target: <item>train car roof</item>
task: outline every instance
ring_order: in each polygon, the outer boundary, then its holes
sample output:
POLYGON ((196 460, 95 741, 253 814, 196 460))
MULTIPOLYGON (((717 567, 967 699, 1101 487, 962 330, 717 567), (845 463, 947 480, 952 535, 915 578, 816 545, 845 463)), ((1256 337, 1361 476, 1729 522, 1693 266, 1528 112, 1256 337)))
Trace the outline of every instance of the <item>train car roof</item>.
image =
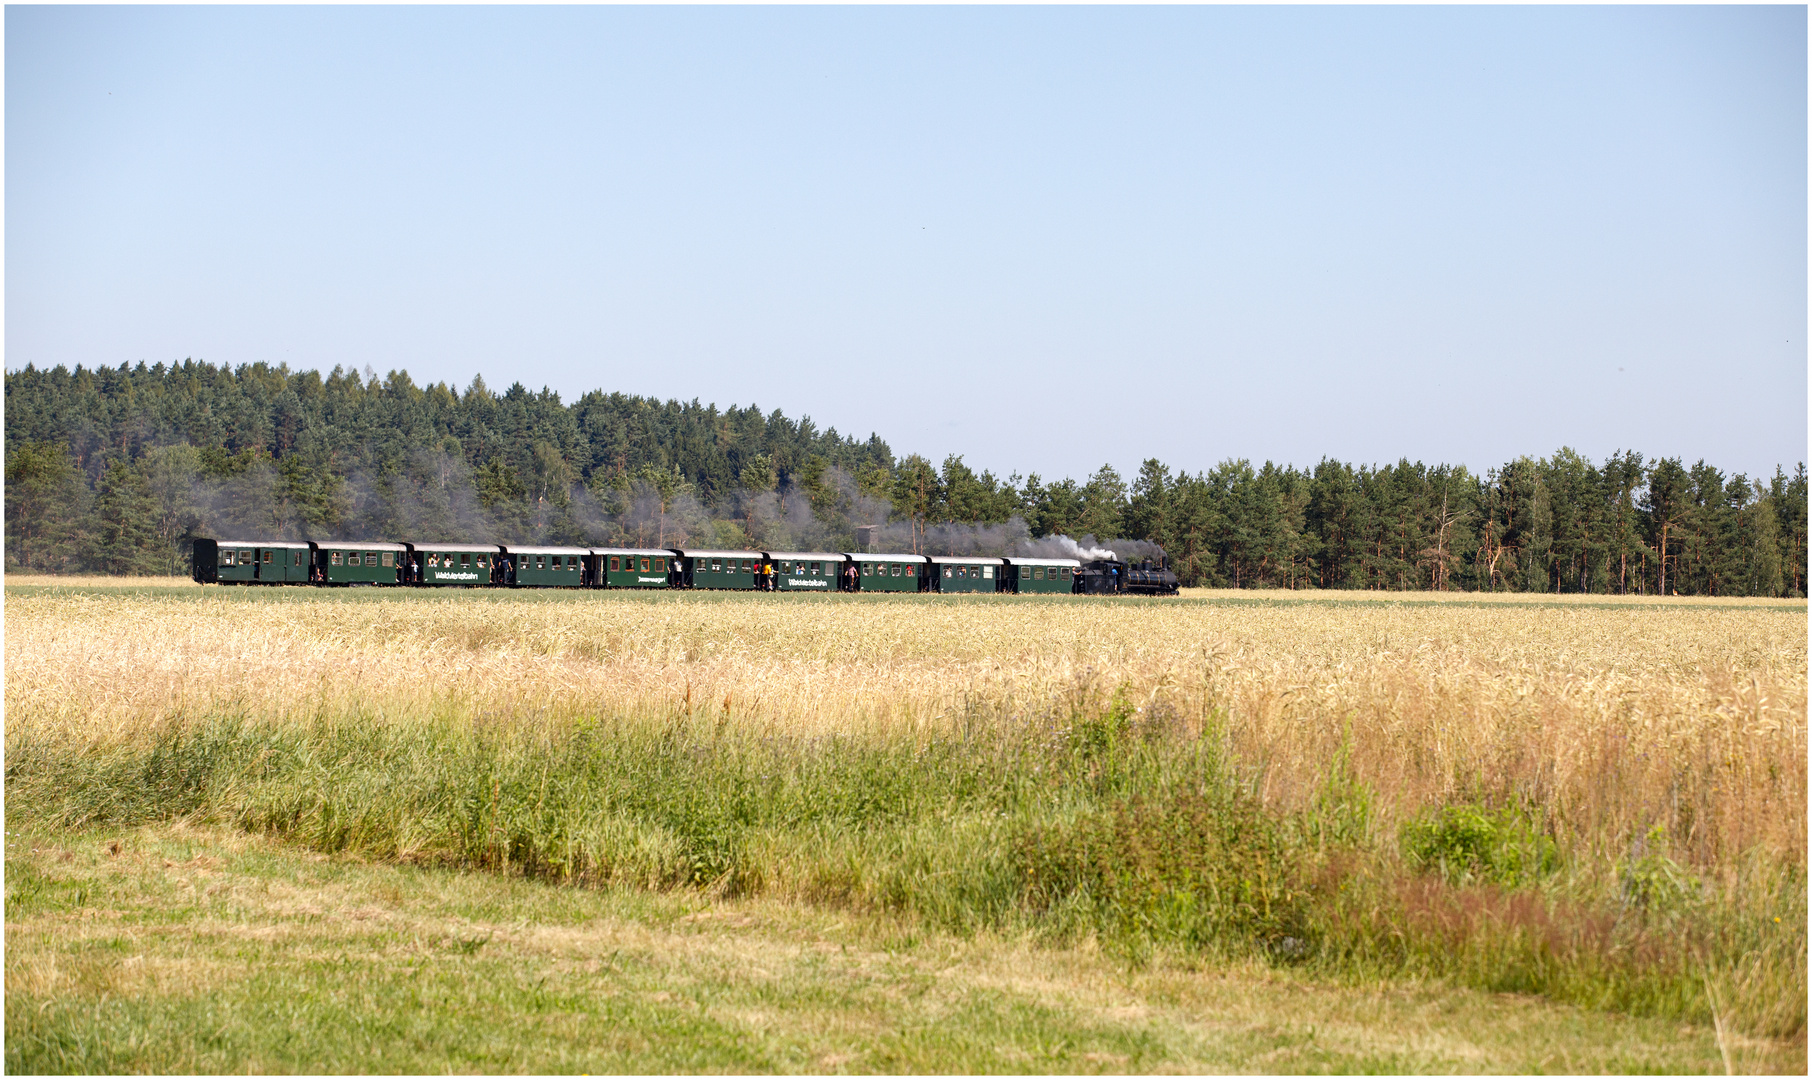
POLYGON ((623 555, 672 557, 675 553, 669 549, 648 549, 604 547, 594 547, 589 549, 591 554, 612 555, 623 555))
POLYGON ((771 552, 764 552, 765 556, 773 559, 798 560, 839 561, 845 560, 845 556, 840 553, 822 552, 789 552, 773 551, 771 552))
POLYGON ((998 557, 972 556, 930 556, 929 561, 933 563, 941 563, 988 564, 1003 565, 1005 560, 998 557))
POLYGON ((1008 557, 1007 562, 1013 565, 1038 566, 1059 566, 1076 568, 1081 565, 1080 560, 1070 559, 1055 559, 1008 557))
POLYGON ((731 557, 738 558, 763 556, 762 552, 751 550, 677 549, 669 550, 683 557, 693 558, 702 557, 731 557))
POLYGON ((928 561, 926 556, 907 554, 869 553, 842 553, 849 558, 859 561, 896 562, 905 562, 924 563, 928 561))
POLYGON ((590 549, 570 546, 522 546, 506 545, 502 547, 506 554, 569 555, 585 555, 590 554, 590 549))
POLYGON ((213 541, 219 547, 249 547, 272 548, 280 547, 291 548, 305 548, 310 546, 309 541, 251 540, 236 539, 232 540, 224 539, 213 541))
POLYGON ((320 548, 335 548, 380 551, 384 550, 399 551, 405 550, 406 545, 399 543, 368 541, 318 541, 313 544, 320 548))
POLYGON ((491 544, 426 543, 416 544, 412 543, 407 545, 415 551, 430 552, 436 552, 495 551, 499 550, 499 545, 491 544))

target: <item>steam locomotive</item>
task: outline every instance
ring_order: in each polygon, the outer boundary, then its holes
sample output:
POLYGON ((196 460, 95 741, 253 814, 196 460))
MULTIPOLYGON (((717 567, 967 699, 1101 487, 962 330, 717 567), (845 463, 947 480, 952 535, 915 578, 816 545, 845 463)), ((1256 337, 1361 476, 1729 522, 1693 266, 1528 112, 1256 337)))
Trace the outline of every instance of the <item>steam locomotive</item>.
POLYGON ((705 589, 767 591, 903 592, 1123 595, 1178 595, 1178 579, 1161 560, 1069 559, 871 553, 499 545, 357 541, 200 540, 193 543, 192 578, 203 584, 425 587, 705 589))
POLYGON ((1132 562, 1098 559, 1081 562, 1076 593, 1174 596, 1179 594, 1179 579, 1164 563, 1163 559, 1132 562))

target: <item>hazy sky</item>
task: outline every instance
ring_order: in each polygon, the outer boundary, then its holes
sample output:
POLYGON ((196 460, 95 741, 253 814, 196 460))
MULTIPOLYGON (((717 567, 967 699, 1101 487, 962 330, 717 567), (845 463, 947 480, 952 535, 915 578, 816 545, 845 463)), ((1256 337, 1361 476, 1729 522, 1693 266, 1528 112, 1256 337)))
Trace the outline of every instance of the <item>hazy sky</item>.
POLYGON ((1147 456, 1193 472, 1225 459, 1492 464, 1569 445, 1597 460, 1622 447, 1757 473, 1807 457, 1807 8, 196 8, 6 8, 6 366, 181 360, 408 370, 418 382, 548 385, 569 400, 591 387, 784 411, 937 460, 954 451, 978 468, 1082 477, 1105 461, 1129 473, 1147 456))

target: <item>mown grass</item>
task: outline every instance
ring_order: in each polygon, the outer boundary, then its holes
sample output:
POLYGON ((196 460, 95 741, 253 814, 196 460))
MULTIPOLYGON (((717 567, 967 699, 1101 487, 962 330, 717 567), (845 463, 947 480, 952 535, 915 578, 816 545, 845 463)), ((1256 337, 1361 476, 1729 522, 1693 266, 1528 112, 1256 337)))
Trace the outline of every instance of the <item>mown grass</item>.
POLYGON ((1184 953, 1159 953, 1137 968, 1090 947, 1060 948, 999 934, 940 935, 908 920, 759 898, 710 898, 695 891, 560 887, 516 876, 438 870, 315 853, 233 830, 173 825, 133 829, 32 831, 8 836, 5 1066, 10 1073, 224 1073, 1067 1072, 1722 1072, 1727 1052, 1736 1071, 1803 1072, 1805 1046, 1729 1035, 1721 1046, 1714 1030, 1414 981, 1333 985, 1264 963, 1206 964, 1184 953))
POLYGON ((277 839, 316 851, 623 893, 796 905, 971 939, 1013 939, 1057 951, 1092 948, 1134 971, 1175 958, 1353 986, 1437 982, 1724 1030, 1728 1038, 1805 1039, 1805 621, 1802 613, 1665 606, 1547 611, 1384 605, 1331 608, 1095 603, 870 602, 873 598, 416 596, 350 603, 301 591, 276 603, 219 599, 227 590, 192 590, 184 596, 19 595, 8 602, 7 826, 73 832, 188 822, 277 839))

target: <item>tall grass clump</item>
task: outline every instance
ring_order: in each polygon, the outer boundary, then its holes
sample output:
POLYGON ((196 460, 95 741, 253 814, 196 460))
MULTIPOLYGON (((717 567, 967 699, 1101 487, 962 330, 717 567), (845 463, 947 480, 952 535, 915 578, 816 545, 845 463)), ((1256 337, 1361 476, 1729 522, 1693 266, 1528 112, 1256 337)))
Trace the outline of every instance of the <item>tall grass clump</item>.
POLYGON ((1804 1035, 1806 988, 1805 610, 1608 606, 1598 609, 1087 603, 918 604, 861 598, 403 599, 292 598, 260 605, 197 598, 121 600, 46 595, 8 602, 8 818, 68 827, 188 819, 266 833, 323 851, 530 875, 561 883, 755 894, 892 914, 954 932, 993 930, 1099 943, 1135 962, 1159 952, 1295 966, 1336 978, 1428 977, 1783 1036, 1804 1035))

